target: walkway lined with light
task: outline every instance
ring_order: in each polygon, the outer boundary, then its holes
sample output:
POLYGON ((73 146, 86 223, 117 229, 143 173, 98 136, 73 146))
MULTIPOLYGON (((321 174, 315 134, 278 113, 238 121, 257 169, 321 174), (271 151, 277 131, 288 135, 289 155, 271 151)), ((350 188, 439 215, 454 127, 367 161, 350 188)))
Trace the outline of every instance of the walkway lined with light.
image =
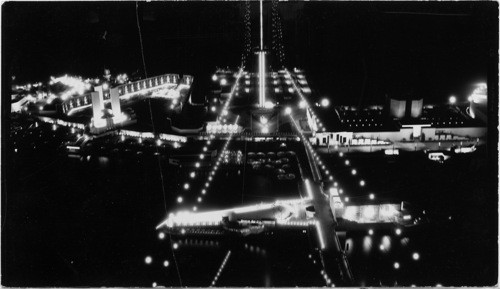
POLYGON ((316 227, 321 248, 324 254, 326 254, 329 260, 328 264, 325 264, 325 270, 335 272, 340 268, 345 284, 349 284, 353 281, 352 273, 335 230, 336 222, 334 214, 331 210, 330 205, 326 198, 321 186, 321 176, 317 165, 314 158, 312 156, 313 151, 312 148, 290 113, 289 116, 297 131, 304 145, 307 157, 313 174, 314 182, 310 184, 309 180, 305 180, 305 184, 307 192, 311 196, 315 211, 315 215, 317 220, 316 227))
MULTIPOLYGON (((203 198, 210 186, 213 181, 216 174, 220 166, 222 159, 225 155, 230 142, 232 139, 234 132, 231 132, 218 157, 216 162, 209 174, 197 198, 197 202, 200 203, 203 201, 203 198)), ((183 186, 184 190, 190 190, 190 183, 186 182, 183 186)), ((198 174, 194 171, 190 172, 190 177, 194 179, 198 174)), ((178 196, 177 200, 178 204, 183 202, 183 196, 178 196)), ((195 169, 200 168, 200 162, 195 163, 195 169)), ((198 206, 193 206, 192 208, 193 212, 198 210, 198 206)), ((206 145, 201 151, 205 152, 209 149, 206 145)), ((200 154, 200 159, 204 159, 204 153, 200 154)), ((239 119, 238 115, 234 124, 236 125, 239 119)), ((211 144, 211 139, 207 140, 207 144, 211 144)))
MULTIPOLYGON (((197 202, 201 204, 204 195, 205 195, 210 183, 211 183, 220 163, 222 157, 226 151, 228 145, 233 135, 234 131, 231 129, 229 137, 220 154, 215 166, 210 173, 205 183, 205 188, 201 190, 201 195, 197 197, 197 202)), ((226 101, 221 112, 219 113, 222 115, 218 117, 218 121, 222 120, 225 124, 228 113, 228 107, 238 86, 239 80, 245 71, 241 67, 240 69, 235 82, 231 90, 229 97, 226 101)), ((211 144, 213 139, 215 139, 215 133, 209 133, 208 138, 209 139, 205 141, 205 145, 202 149, 199 155, 200 161, 205 158, 205 154, 208 150, 211 144)), ((191 179, 195 179, 198 175, 194 170, 188 174, 191 179)), ((191 186, 189 182, 185 182, 183 186, 183 190, 189 190, 191 186)), ((184 200, 183 196, 178 195, 177 200, 178 203, 182 203, 184 200)), ((195 169, 199 169, 201 165, 200 162, 196 162, 195 165, 195 169)), ((234 123, 236 126, 239 119, 239 115, 234 123)), ((197 211, 197 206, 193 206, 192 210, 197 211)))
POLYGON ((244 73, 243 67, 241 67, 238 73, 234 84, 232 88, 229 96, 225 103, 221 112, 222 117, 220 119, 218 116, 218 121, 219 123, 222 118, 222 122, 225 123, 227 120, 228 111, 229 105, 239 85, 239 81, 241 77, 245 72, 244 73))
MULTIPOLYGON (((304 143, 308 150, 313 156, 319 168, 321 168, 324 174, 328 179, 329 181, 333 181, 335 179, 331 173, 327 168, 316 151, 315 151, 310 142, 304 135, 302 132, 302 130, 292 117, 292 112, 290 108, 287 108, 286 114, 289 115, 296 129, 301 136, 304 141, 304 143)), ((307 100, 301 91, 297 86, 294 79, 286 68, 285 71, 288 78, 292 78, 291 82, 295 90, 302 100, 306 108, 311 114, 314 119, 319 125, 323 132, 325 129, 323 124, 315 114, 309 104, 307 100)), ((358 181, 359 187, 365 187, 366 181, 360 178, 358 181)), ((374 200, 376 196, 372 193, 366 195, 370 200, 374 200)), ((351 175, 353 176, 357 175, 357 171, 354 167, 351 171, 351 175)), ((347 158, 344 163, 346 167, 350 166, 350 162, 347 158)), ((343 189, 339 188, 339 194, 343 194, 343 189)), ((339 152, 339 156, 343 157, 345 153, 339 152)), ((334 187, 338 187, 338 183, 334 181, 334 187)), ((350 198, 346 197, 344 201, 348 202, 350 198)), ((319 175, 317 180, 321 180, 323 178, 319 175)), ((316 169, 312 168, 314 174, 316 169)))

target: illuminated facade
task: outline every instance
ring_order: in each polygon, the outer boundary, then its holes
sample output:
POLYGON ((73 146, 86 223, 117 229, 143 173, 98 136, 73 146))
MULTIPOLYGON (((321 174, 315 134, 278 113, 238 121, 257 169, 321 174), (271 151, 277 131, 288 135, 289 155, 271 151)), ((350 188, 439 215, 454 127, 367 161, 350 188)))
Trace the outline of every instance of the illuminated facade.
POLYGON ((473 118, 482 121, 483 123, 487 123, 487 84, 480 84, 473 92, 471 96, 469 96, 469 100, 470 104, 468 110, 469 115, 473 118))
MULTIPOLYGON (((223 230, 227 233, 244 230, 256 225, 261 226, 263 230, 257 230, 256 233, 261 233, 265 231, 284 229, 300 229, 316 226, 317 222, 314 211, 312 213, 307 209, 312 207, 311 198, 284 200, 278 200, 273 203, 267 203, 216 211, 198 212, 182 211, 170 214, 164 221, 157 226, 157 230, 164 229, 173 233, 180 233, 189 229, 211 228, 223 230), (233 224, 232 230, 227 229, 229 223, 233 224)), ((404 203, 389 203, 374 205, 344 205, 337 194, 330 192, 330 205, 336 219, 340 221, 337 230, 365 229, 363 225, 367 226, 375 224, 388 224, 398 226, 410 226, 418 223, 416 218, 409 209, 405 207, 404 203), (350 227, 349 222, 356 223, 350 227)))
MULTIPOLYGON (((316 145, 323 146, 355 147, 364 146, 370 146, 375 150, 377 146, 382 149, 396 145, 404 147, 406 143, 419 143, 413 148, 418 149, 425 149, 428 145, 433 146, 433 142, 450 142, 450 146, 455 142, 476 142, 485 139, 487 132, 486 122, 475 119, 451 107, 445 106, 430 106, 422 107, 421 101, 408 101, 390 100, 390 105, 387 112, 381 107, 362 109, 338 107, 332 108, 338 117, 338 121, 332 121, 330 117, 323 117, 330 122, 326 124, 319 123, 318 118, 309 112, 308 116, 309 126, 313 135, 313 141, 316 145), (407 108, 408 103, 412 104, 411 109, 407 108), (388 111, 389 117, 385 116, 388 111)), ((319 107, 314 109, 322 116, 332 112, 327 108, 319 107)), ((472 117, 474 110, 471 106, 478 104, 472 102, 468 112, 472 117)))
POLYGON ((119 92, 118 88, 113 88, 105 92, 105 85, 95 86, 95 91, 91 93, 92 99, 92 106, 93 116, 90 129, 92 133, 101 133, 101 132, 113 129, 118 125, 127 120, 127 117, 122 113, 121 108, 119 96, 119 92), (105 110, 104 99, 104 94, 106 93, 110 95, 111 109, 110 111, 105 110))

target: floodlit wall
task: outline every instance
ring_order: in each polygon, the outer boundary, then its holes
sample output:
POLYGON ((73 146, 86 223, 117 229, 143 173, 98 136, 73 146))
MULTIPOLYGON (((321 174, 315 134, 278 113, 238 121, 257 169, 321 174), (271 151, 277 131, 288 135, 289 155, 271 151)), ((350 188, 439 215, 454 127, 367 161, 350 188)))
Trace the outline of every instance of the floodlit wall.
POLYGON ((412 100, 411 103, 411 111, 410 113, 412 118, 418 118, 422 115, 423 99, 419 99, 421 100, 412 100))
POLYGON ((119 92, 117 88, 112 88, 110 91, 111 106, 111 110, 112 110, 114 116, 120 116, 121 114, 121 108, 119 96, 119 92))
POLYGON ((405 114, 406 105, 406 101, 402 100, 398 100, 392 99, 390 101, 390 112, 391 116, 399 118, 403 118, 405 114))
POLYGON ((92 100, 92 104, 93 112, 94 119, 100 119, 102 115, 102 110, 104 107, 103 99, 102 98, 102 94, 98 92, 100 91, 96 91, 91 93, 92 100))

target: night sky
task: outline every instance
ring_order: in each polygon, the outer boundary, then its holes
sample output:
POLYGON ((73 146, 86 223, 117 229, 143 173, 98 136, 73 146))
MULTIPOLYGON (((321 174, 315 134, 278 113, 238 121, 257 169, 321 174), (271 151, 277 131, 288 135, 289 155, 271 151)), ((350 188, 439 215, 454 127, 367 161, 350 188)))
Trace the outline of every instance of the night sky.
MULTIPOLYGON (((386 94, 393 95, 412 93, 422 96, 427 103, 444 101, 452 94, 465 99, 477 82, 496 83, 498 56, 498 4, 493 2, 443 3, 418 2, 414 3, 322 2, 279 2, 279 12, 283 22, 285 65, 290 68, 297 67, 305 69, 312 87, 320 96, 329 96, 336 102, 358 105, 380 103, 386 94)), ((37 3, 18 3, 8 2, 3 5, 3 62, 4 76, 16 75, 18 81, 45 81, 52 75, 72 74, 86 76, 102 75, 103 67, 110 67, 113 73, 125 72, 139 76, 144 75, 141 57, 135 2, 37 3)), ((208 81, 216 66, 239 66, 244 42, 244 3, 232 2, 140 2, 138 11, 142 32, 147 73, 151 76, 166 73, 185 73, 194 75, 200 85, 208 81)), ((258 1, 252 4, 252 46, 257 46, 258 1)), ((265 4, 267 45, 271 47, 271 2, 265 4)))

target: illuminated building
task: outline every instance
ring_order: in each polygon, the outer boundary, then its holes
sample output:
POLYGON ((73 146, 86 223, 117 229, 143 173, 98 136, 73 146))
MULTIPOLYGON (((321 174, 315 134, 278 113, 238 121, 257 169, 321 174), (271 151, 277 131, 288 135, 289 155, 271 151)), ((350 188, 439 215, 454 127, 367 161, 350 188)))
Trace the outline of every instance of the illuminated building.
MULTIPOLYGON (((217 229, 227 233, 240 233, 244 235, 251 233, 261 233, 265 231, 296 229, 301 229, 316 226, 317 221, 314 213, 310 215, 311 201, 308 197, 307 199, 278 200, 273 203, 266 203, 217 211, 197 212, 182 211, 170 214, 164 221, 157 226, 158 231, 165 229, 170 233, 180 233, 183 229, 187 234, 201 228, 208 228, 217 229), (257 226, 261 230, 251 230, 257 226)), ((365 230, 374 224, 385 224, 389 226, 412 226, 419 223, 413 211, 405 206, 404 203, 386 203, 375 205, 344 205, 332 204, 332 209, 338 222, 337 231, 351 230, 365 230)))
POLYGON ((486 123, 475 119, 458 109, 444 105, 440 106, 422 106, 421 100, 402 101, 391 99, 388 108, 377 106, 361 109, 353 107, 339 106, 331 108, 318 107, 314 108, 315 116, 308 113, 309 128, 314 138, 315 143, 320 146, 331 146, 348 147, 353 149, 370 146, 370 151, 375 151, 379 147, 384 150, 389 146, 397 146, 402 143, 420 143, 414 149, 426 149, 427 145, 431 145, 435 142, 443 142, 444 147, 449 146, 458 141, 474 143, 479 139, 485 139, 487 132, 486 123), (325 123, 319 123, 319 119, 325 120, 325 123), (339 118, 328 117, 333 114, 339 118))
POLYGON ((481 121, 486 124, 487 122, 487 85, 483 83, 478 85, 478 86, 469 97, 470 104, 468 110, 469 115, 473 118, 481 121))
POLYGON ((95 91, 91 93, 92 99, 92 103, 93 119, 91 124, 90 129, 92 133, 100 133, 109 130, 113 129, 126 120, 128 119, 121 111, 121 107, 119 97, 119 88, 114 88, 104 91, 105 85, 95 86, 95 91), (104 101, 104 94, 110 95, 111 107, 109 111, 105 110, 104 101))

